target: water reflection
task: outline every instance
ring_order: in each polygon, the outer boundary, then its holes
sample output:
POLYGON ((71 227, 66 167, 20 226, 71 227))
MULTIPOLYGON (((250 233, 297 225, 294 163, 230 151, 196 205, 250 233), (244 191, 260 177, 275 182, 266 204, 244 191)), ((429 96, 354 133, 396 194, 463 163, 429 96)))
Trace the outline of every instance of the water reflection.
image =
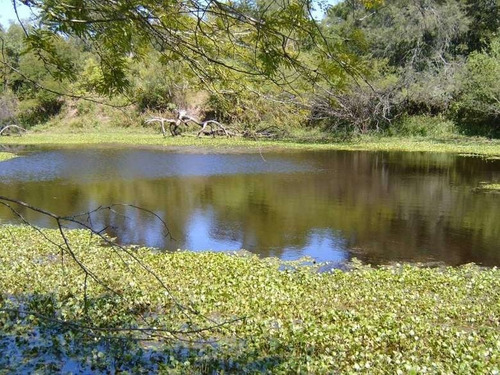
MULTIPOLYGON (((134 243, 163 248, 224 251, 243 248, 265 256, 277 256, 283 259, 295 259, 302 256, 311 256, 318 260, 343 261, 355 256, 366 262, 383 263, 394 261, 441 261, 455 265, 473 261, 487 265, 500 265, 500 203, 497 194, 481 194, 471 191, 480 181, 500 181, 500 162, 444 154, 349 152, 302 152, 254 154, 182 154, 139 149, 133 150, 100 148, 92 149, 34 151, 23 157, 0 163, 0 194, 26 201, 34 205, 65 215, 83 212, 114 202, 134 204, 151 210, 166 221, 175 240, 168 238, 158 219, 129 207, 121 207, 119 215, 101 215, 93 218, 93 224, 126 243, 134 243)), ((51 220, 21 209, 27 219, 41 226, 52 226, 51 220)), ((4 221, 13 220, 12 214, 1 208, 0 216, 4 221)))
POLYGON ((282 259, 287 260, 291 260, 298 259, 302 257, 311 257, 315 259, 326 259, 329 261, 336 263, 341 263, 350 260, 348 249, 347 242, 342 236, 342 232, 335 232, 330 229, 314 230, 307 234, 304 246, 294 247, 293 246, 285 248, 282 255, 280 249, 274 249, 277 254, 270 253, 271 256, 281 256, 282 259))
POLYGON ((185 247, 189 249, 210 249, 216 251, 228 251, 243 248, 243 237, 241 231, 236 227, 220 227, 217 225, 216 216, 212 209, 206 210, 195 210, 189 219, 186 228, 186 236, 185 247))

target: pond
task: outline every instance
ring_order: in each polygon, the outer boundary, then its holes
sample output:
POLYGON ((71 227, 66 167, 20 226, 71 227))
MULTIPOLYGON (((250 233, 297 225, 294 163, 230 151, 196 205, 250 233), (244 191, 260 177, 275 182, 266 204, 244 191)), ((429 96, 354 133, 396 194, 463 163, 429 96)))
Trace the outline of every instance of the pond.
MULTIPOLYGON (((152 211, 166 222, 173 238, 166 237, 159 220, 146 212, 125 206, 94 215, 92 223, 96 229, 105 228, 107 233, 125 244, 139 244, 171 250, 177 249, 226 251, 244 249, 263 256, 273 256, 288 260, 309 256, 319 261, 342 263, 355 257, 366 263, 383 264, 394 262, 439 262, 456 265, 473 262, 487 266, 500 265, 500 194, 475 191, 480 182, 500 181, 500 161, 447 154, 382 152, 314 151, 208 152, 192 149, 169 151, 151 148, 102 147, 82 148, 24 148, 20 157, 0 163, 0 195, 21 200, 61 215, 72 215, 92 210, 101 205, 123 203, 138 206, 152 211)), ((54 227, 49 218, 21 209, 27 221, 42 227, 54 227)), ((0 207, 0 222, 18 222, 12 212, 0 207)))

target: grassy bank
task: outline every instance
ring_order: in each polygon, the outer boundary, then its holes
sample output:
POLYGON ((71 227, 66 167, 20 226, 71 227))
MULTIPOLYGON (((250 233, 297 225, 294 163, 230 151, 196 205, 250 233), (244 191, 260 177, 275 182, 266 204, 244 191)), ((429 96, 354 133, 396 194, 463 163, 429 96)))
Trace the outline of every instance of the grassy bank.
POLYGON ((264 148, 310 149, 352 150, 385 151, 440 152, 473 154, 489 156, 500 156, 500 140, 492 140, 484 138, 456 137, 441 138, 415 137, 406 138, 366 136, 347 140, 339 140, 335 138, 319 137, 304 137, 298 136, 278 141, 272 140, 253 141, 244 139, 210 138, 197 138, 193 136, 171 137, 164 138, 159 134, 136 130, 132 132, 122 129, 111 132, 99 133, 54 133, 48 132, 30 133, 22 137, 4 137, 0 138, 0 144, 10 144, 45 145, 51 144, 62 145, 111 144, 161 146, 170 148, 193 146, 212 148, 240 147, 257 150, 264 148))
POLYGON ((14 157, 15 157, 15 155, 11 153, 5 152, 0 152, 0 162, 3 161, 8 160, 14 157))
MULTIPOLYGON (((316 273, 314 268, 302 266, 283 271, 278 260, 216 253, 160 253, 147 249, 133 249, 132 254, 165 283, 166 290, 155 277, 123 251, 104 246, 85 231, 72 231, 67 234, 75 256, 91 274, 87 278, 68 253, 62 259, 60 249, 52 245, 39 233, 25 227, 1 226, 0 231, 0 331, 0 370, 48 373, 64 370, 102 372, 112 371, 183 373, 254 373, 265 371, 276 373, 470 373, 479 374, 494 373, 500 369, 500 270, 466 266, 458 268, 420 268, 413 266, 395 266, 377 269, 356 264, 351 272, 316 273), (135 331, 104 330, 104 327, 130 327, 135 331), (146 327, 154 327, 171 331, 140 331, 146 327), (17 312, 21 305, 24 313, 17 312)), ((43 231, 44 235, 60 244, 61 240, 56 231, 43 231)))

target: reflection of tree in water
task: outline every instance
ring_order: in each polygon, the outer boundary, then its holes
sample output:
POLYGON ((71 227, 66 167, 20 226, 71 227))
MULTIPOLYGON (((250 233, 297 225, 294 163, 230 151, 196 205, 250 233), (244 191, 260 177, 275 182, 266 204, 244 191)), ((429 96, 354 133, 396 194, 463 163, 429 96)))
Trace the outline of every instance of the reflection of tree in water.
MULTIPOLYGON (((497 250, 500 232, 497 224, 500 218, 499 202, 496 196, 470 193, 479 181, 497 178, 497 164, 485 163, 482 159, 458 157, 446 154, 339 152, 290 154, 290 159, 298 163, 308 163, 316 167, 316 172, 241 174, 195 177, 148 179, 124 179, 117 177, 83 183, 60 181, 31 182, 0 184, 0 189, 4 194, 59 213, 83 212, 111 202, 127 202, 152 210, 166 219, 176 242, 165 242, 151 218, 146 219, 140 212, 126 213, 128 220, 116 215, 101 219, 99 225, 111 227, 110 232, 126 242, 171 248, 186 248, 189 243, 204 243, 200 240, 190 242, 194 235, 191 231, 199 230, 211 246, 238 246, 265 255, 283 256, 286 251, 305 248, 311 244, 312 232, 332 230, 341 240, 338 246, 353 250, 354 255, 367 262, 386 262, 390 260, 440 260, 455 264, 472 261, 500 265, 500 255, 497 250), (191 226, 196 215, 203 215, 203 225, 191 226)), ((27 218, 36 223, 35 217, 27 218)))

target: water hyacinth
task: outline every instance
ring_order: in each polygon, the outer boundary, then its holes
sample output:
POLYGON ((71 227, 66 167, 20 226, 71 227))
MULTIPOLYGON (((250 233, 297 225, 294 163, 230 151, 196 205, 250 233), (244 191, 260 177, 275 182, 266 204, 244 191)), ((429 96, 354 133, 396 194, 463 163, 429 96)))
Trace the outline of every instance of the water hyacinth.
POLYGON ((285 267, 276 259, 220 253, 160 252, 144 248, 128 248, 124 251, 107 245, 100 239, 83 230, 66 231, 72 253, 51 244, 48 239, 59 245, 63 241, 56 230, 39 231, 23 226, 1 226, 0 231, 0 338, 0 373, 25 372, 51 373, 55 372, 94 373, 124 372, 205 373, 403 373, 494 373, 500 369, 500 271, 495 268, 485 269, 475 266, 426 268, 404 265, 374 268, 354 263, 348 273, 338 270, 318 274, 316 265, 285 267), (76 260, 87 269, 86 274, 76 260))

